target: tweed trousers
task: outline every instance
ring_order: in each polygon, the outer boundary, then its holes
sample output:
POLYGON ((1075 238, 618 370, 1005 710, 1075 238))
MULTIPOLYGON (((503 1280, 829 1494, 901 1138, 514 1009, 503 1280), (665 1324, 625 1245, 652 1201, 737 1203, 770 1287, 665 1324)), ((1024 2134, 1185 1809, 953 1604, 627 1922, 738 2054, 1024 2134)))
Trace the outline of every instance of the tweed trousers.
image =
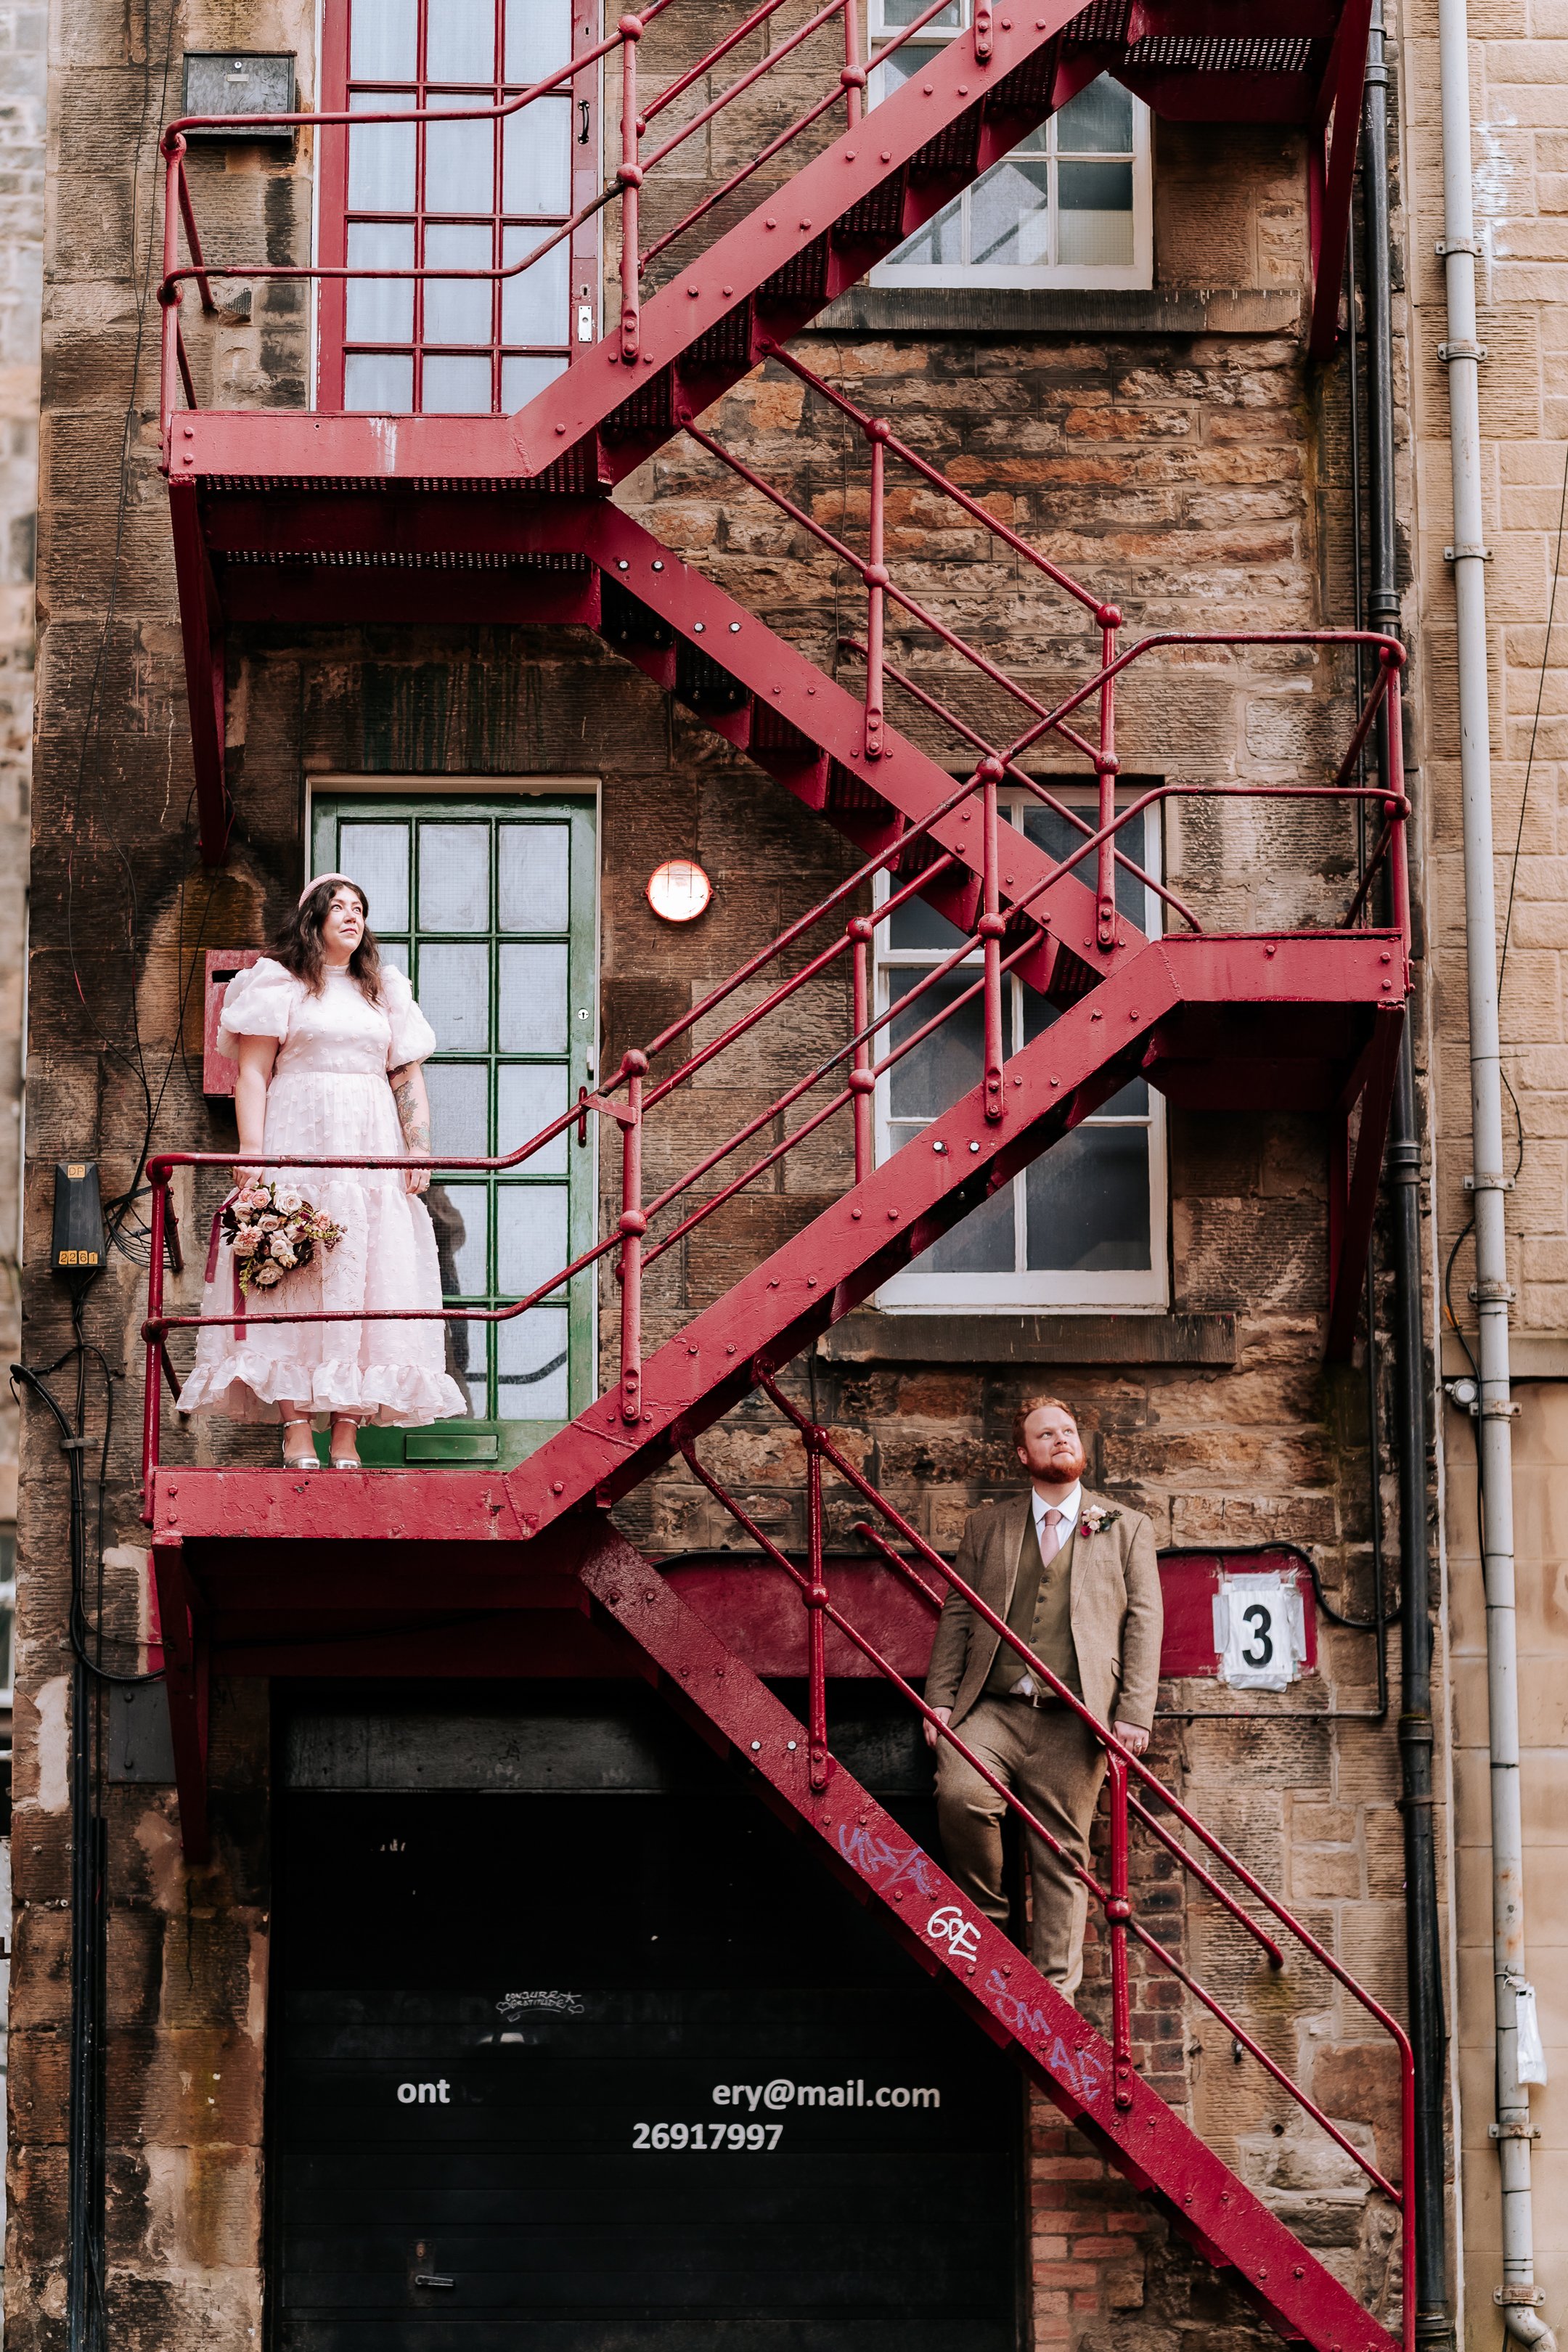
MULTIPOLYGON (((1088 1866, 1090 1826, 1105 1768, 1105 1752, 1086 1725, 1063 1705, 1037 1709, 1022 1700, 987 1697, 973 1707, 957 1728, 964 1742, 1005 1787, 1013 1790, 1075 1860, 1088 1866)), ((1004 1800, 945 1739, 938 1751, 937 1803, 945 1863, 950 1875, 984 1916, 1005 1928, 1008 1906, 1002 1888, 1004 1800)), ((1026 1831, 1032 1898, 1031 1958, 1041 1973, 1070 1998, 1081 1980, 1088 1892, 1042 1840, 1026 1831)))

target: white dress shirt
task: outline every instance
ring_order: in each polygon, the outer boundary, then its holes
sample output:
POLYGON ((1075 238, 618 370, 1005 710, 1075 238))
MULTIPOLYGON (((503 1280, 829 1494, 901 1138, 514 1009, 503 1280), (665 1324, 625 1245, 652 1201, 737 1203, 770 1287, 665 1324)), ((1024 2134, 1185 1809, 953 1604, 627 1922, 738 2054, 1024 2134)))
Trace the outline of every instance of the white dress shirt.
MULTIPOLYGON (((1059 1503, 1048 1504, 1037 1488, 1031 1492, 1035 1529, 1043 1559, 1048 1564, 1048 1559, 1062 1549, 1075 1531, 1081 1507, 1082 1496, 1081 1482, 1076 1482, 1059 1503), (1047 1552, 1047 1512, 1054 1509, 1060 1514, 1054 1530, 1058 1539, 1048 1558, 1047 1552)), ((1035 1696, 1036 1686, 1033 1675, 1026 1672, 1012 1687, 1012 1695, 1029 1699, 1035 1696)))

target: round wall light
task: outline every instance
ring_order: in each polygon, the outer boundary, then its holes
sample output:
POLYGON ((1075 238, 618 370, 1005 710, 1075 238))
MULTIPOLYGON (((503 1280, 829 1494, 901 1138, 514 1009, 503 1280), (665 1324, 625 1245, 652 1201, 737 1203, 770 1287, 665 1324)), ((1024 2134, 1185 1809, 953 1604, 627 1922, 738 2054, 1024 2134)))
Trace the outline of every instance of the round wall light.
POLYGON ((693 859, 675 858, 661 864, 649 878, 645 894, 654 913, 668 923, 683 924, 695 920, 704 913, 712 899, 712 887, 708 875, 693 859))

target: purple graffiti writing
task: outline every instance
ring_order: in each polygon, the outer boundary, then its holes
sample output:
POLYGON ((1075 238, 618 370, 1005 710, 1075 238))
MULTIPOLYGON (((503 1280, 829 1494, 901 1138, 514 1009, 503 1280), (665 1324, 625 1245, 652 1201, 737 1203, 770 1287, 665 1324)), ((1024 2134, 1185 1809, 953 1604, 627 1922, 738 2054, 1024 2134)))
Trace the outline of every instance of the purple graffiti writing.
POLYGON ((896 1886, 910 1885, 921 1895, 933 1895, 942 1891, 942 1882, 924 1853, 918 1845, 894 1846, 864 1824, 839 1824, 837 1834, 841 1853, 860 1874, 876 1882, 880 1893, 889 1895, 896 1886))
POLYGON ((987 1982, 989 2004, 1019 2041, 1025 2043, 1047 2067, 1050 2073, 1087 2106, 1100 2097, 1109 2081, 1109 2068, 1094 2050, 1085 2047, 1070 2051, 1047 2013, 1013 1989, 998 1969, 992 1969, 987 1982))

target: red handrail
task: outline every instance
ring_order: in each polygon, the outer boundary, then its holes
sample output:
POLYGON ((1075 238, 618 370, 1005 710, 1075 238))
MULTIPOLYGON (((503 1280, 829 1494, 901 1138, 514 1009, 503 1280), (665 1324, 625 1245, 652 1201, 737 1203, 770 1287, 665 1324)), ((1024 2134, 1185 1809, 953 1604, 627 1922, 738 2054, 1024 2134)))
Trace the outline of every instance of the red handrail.
MULTIPOLYGON (((766 1367, 757 1366, 757 1383, 800 1435, 817 1484, 808 1522, 820 1525, 820 1465, 826 1460, 978 1617, 1011 1648, 1022 1664, 1089 1728, 1108 1757, 1111 1864, 1108 1885, 1077 1862, 1024 1803, 829 1600, 816 1551, 810 1576, 804 1575, 687 1445, 680 1450, 691 1471, 773 1563, 790 1576, 808 1606, 808 1623, 831 1622, 879 1675, 901 1692, 932 1732, 953 1747, 1032 1833, 1039 1837, 1099 1902, 1106 1917, 1111 1978, 1113 2077, 1118 2105, 1131 2103, 1131 2012, 1126 1946, 1129 1935, 1200 2000, 1402 2214, 1405 2345, 1415 2352, 1414 2063, 1409 2040, 1398 2021, 1217 1837, 1110 1731, 879 1491, 822 1427, 782 1392, 766 1367), (1153 1831, 1167 1852, 1264 1946, 1273 1966, 1284 1965, 1278 1944, 1128 1790, 1131 1779, 1159 1801, 1393 2041, 1400 2067, 1402 2164, 1398 2187, 1373 2163, 1224 2006, 1134 1916, 1129 1872, 1131 1819, 1135 1816, 1153 1831)), ((820 1636, 808 1645, 808 1703, 814 1717, 822 1700, 826 1664, 820 1636)), ((874 1529, 859 1527, 877 1550, 913 1581, 929 1602, 935 1599, 928 1586, 874 1529)))
MULTIPOLYGON (((1016 765, 1033 745, 1050 733, 1085 760, 1097 777, 1100 825, 1083 848, 1096 850, 1097 945, 1103 953, 1117 944, 1114 867, 1136 871, 1115 845, 1116 685, 1124 669, 1166 646, 1369 647, 1378 654, 1378 670, 1335 778, 1317 791, 1333 794, 1352 776, 1384 698, 1391 695, 1391 731, 1398 731, 1397 677, 1406 656, 1396 637, 1368 630, 1155 632, 1121 647, 1121 611, 1083 584, 895 435, 887 420, 871 415, 788 351, 770 343, 768 354, 858 427, 868 447, 867 551, 864 555, 682 409, 676 419, 689 438, 858 576, 868 597, 865 640, 841 636, 840 643, 864 658, 866 668, 861 756, 869 766, 883 755, 886 735, 884 685, 889 678, 996 766, 997 779, 1005 774, 1044 798, 1042 788, 1016 765), (887 465, 889 457, 906 467, 1080 606, 1100 633, 1100 662, 1089 678, 1051 709, 893 578, 886 558, 887 465), (1034 722, 1005 745, 992 743, 888 661, 885 649, 886 608, 889 599, 986 680, 1032 714, 1034 722), (1089 701, 1098 700, 1098 730, 1093 740, 1067 722, 1089 701)), ((1271 787, 1205 785, 1169 789, 1252 796, 1271 787)), ((1196 919, 1158 884, 1149 884, 1196 929, 1196 919)), ((1394 873, 1395 898, 1404 905, 1403 843, 1394 873)), ((1358 915, 1373 875, 1370 867, 1351 914, 1358 915)))

